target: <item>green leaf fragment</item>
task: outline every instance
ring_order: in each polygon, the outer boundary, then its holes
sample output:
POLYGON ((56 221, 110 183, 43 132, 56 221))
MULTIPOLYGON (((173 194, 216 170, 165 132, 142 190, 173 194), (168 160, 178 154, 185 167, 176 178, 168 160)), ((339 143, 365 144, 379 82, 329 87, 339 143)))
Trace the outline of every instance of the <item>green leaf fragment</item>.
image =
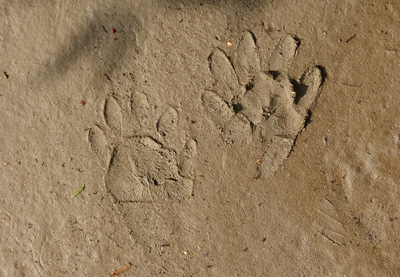
POLYGON ((84 185, 81 187, 72 194, 71 198, 75 197, 81 193, 85 188, 85 185, 84 185))

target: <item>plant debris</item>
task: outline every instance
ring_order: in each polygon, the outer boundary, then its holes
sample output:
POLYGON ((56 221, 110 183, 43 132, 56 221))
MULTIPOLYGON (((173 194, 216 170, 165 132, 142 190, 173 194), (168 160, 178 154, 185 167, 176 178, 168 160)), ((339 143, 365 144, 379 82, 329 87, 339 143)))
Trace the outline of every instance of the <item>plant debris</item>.
POLYGON ((73 198, 80 194, 85 188, 85 185, 82 185, 81 188, 80 188, 74 192, 71 196, 71 198, 73 198))
POLYGON ((118 269, 113 272, 112 275, 113 276, 117 276, 119 275, 131 267, 131 263, 129 261, 128 263, 124 265, 118 269))

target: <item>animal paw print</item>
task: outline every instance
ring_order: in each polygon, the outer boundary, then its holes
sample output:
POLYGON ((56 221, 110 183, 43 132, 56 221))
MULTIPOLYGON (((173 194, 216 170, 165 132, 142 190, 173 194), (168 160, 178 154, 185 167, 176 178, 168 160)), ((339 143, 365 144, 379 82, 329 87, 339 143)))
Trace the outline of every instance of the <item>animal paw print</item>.
POLYGON ((300 41, 295 36, 289 35, 282 38, 271 55, 269 61, 269 70, 263 72, 254 34, 249 31, 244 31, 232 61, 223 50, 217 49, 209 55, 209 68, 214 77, 214 82, 212 88, 204 92, 202 96, 203 105, 214 123, 220 129, 223 140, 227 143, 238 143, 253 133, 257 134, 263 146, 263 155, 258 167, 260 173, 269 176, 273 175, 290 153, 297 136, 304 126, 319 95, 320 88, 324 80, 324 73, 320 67, 316 66, 307 69, 299 81, 293 79, 288 76, 288 67, 295 55, 300 41))
POLYGON ((104 105, 104 115, 105 123, 103 127, 96 125, 89 130, 88 139, 94 151, 107 168, 105 179, 105 185, 108 191, 116 201, 124 203, 129 202, 151 202, 171 200, 178 202, 188 198, 192 193, 193 184, 195 176, 195 160, 197 156, 197 145, 195 139, 188 139, 183 148, 179 152, 174 149, 173 144, 177 131, 178 113, 174 108, 167 106, 157 120, 154 110, 143 93, 136 92, 126 99, 113 95, 108 96, 104 105))

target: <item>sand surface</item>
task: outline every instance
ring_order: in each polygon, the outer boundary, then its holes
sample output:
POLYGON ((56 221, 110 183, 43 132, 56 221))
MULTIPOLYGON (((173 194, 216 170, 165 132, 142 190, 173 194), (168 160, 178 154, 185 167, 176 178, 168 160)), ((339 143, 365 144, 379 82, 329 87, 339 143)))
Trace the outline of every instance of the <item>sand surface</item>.
POLYGON ((323 0, 275 1, 174 1, 40 1, 2 0, 0 4, 0 108, 0 276, 107 276, 128 263, 132 264, 121 276, 400 276, 400 163, 399 24, 400 8, 396 1, 323 0), (84 185, 84 190, 74 198, 70 196, 84 185))

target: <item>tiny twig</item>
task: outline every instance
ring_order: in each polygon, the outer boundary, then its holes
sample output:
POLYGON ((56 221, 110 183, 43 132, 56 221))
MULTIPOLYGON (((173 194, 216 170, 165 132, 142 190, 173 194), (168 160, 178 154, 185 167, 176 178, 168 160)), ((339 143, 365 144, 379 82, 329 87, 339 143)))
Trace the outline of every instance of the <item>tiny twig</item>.
POLYGON ((345 43, 348 43, 349 42, 356 37, 356 34, 354 34, 354 35, 350 37, 350 38, 345 41, 345 43))
POLYGON ((103 73, 104 75, 107 79, 107 80, 111 82, 111 78, 105 73, 103 73))
POLYGON ((117 276, 121 274, 121 273, 125 271, 131 267, 131 263, 129 262, 120 268, 116 270, 112 273, 112 276, 117 276))
POLYGON ((341 84, 353 87, 361 87, 358 85, 351 84, 345 83, 343 83, 341 84))

